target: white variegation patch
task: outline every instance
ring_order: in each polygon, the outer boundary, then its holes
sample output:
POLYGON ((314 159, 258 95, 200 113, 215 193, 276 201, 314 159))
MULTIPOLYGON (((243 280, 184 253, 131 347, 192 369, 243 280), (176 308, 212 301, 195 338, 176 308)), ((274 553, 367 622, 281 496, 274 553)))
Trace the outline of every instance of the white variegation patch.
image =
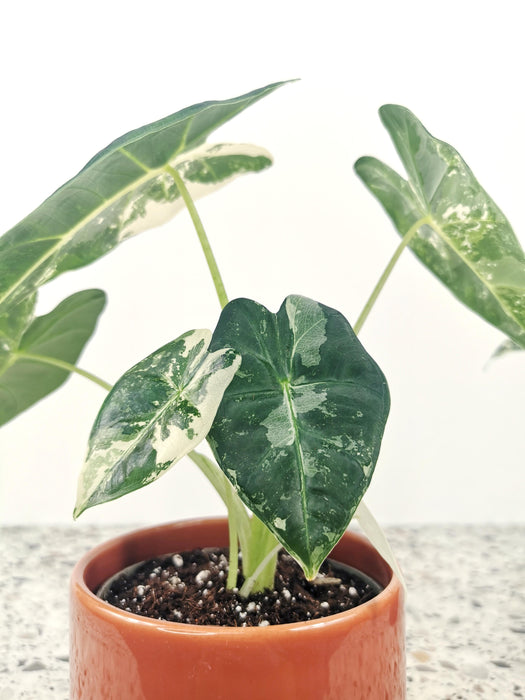
POLYGON ((457 204, 453 206, 451 204, 442 215, 442 218, 445 219, 452 218, 461 221, 466 221, 470 215, 471 211, 471 208, 465 205, 461 204, 457 204))
POLYGON ((297 414, 303 414, 315 410, 322 410, 327 398, 327 390, 320 390, 314 386, 305 384, 305 385, 294 386, 293 396, 294 400, 294 408, 297 414))
POLYGON ((300 356, 302 364, 306 367, 317 366, 321 362, 320 348, 326 341, 326 318, 320 304, 311 300, 291 296, 286 298, 286 311, 294 338, 294 345, 292 353, 300 356))
MULTIPOLYGON (((157 176, 147 178, 146 182, 150 185, 155 182, 165 190, 165 199, 158 201, 145 197, 144 191, 138 190, 132 197, 119 217, 121 228, 118 240, 122 241, 149 229, 163 225, 186 207, 180 196, 175 199, 169 197, 168 191, 169 187, 173 182, 173 178, 165 171, 161 171, 157 176)), ((238 156, 255 159, 264 157, 268 162, 268 167, 272 162, 272 156, 266 149, 250 144, 204 144, 196 148, 184 152, 171 161, 169 165, 178 172, 183 179, 193 201, 198 200, 225 186, 241 175, 246 174, 247 170, 239 169, 224 179, 205 183, 188 180, 185 176, 192 164, 198 161, 205 162, 211 158, 230 158, 238 156)))
POLYGON ((321 462, 313 455, 309 453, 303 453, 302 465, 305 477, 309 479, 313 479, 322 474, 326 472, 326 466, 321 462))
POLYGON ((282 403, 269 414, 261 423, 266 429, 268 441, 274 449, 289 446, 293 444, 296 436, 294 430, 288 401, 283 397, 282 403))
POLYGON ((363 463, 362 466, 363 473, 366 479, 370 479, 373 472, 374 466, 372 462, 368 462, 370 463, 363 463))
POLYGON ((294 415, 301 415, 317 409, 321 409, 326 400, 326 391, 318 391, 313 386, 305 384, 293 387, 293 406, 286 390, 283 393, 283 402, 271 412, 261 423, 267 430, 267 439, 274 449, 280 448, 292 445, 297 438, 294 426, 294 415))
POLYGON ((107 476, 108 472, 108 465, 121 458, 129 445, 128 441, 120 440, 116 440, 110 448, 100 449, 94 448, 91 453, 89 459, 84 465, 80 473, 77 484, 77 499, 74 513, 74 517, 83 510, 82 505, 87 502, 92 494, 96 492, 107 476))
POLYGON ((186 455, 192 448, 191 443, 187 438, 187 432, 174 425, 163 427, 156 424, 154 435, 151 444, 156 453, 156 461, 161 463, 171 461, 177 453, 177 447, 185 443, 189 446, 187 450, 184 450, 184 454, 180 454, 179 459, 186 455))

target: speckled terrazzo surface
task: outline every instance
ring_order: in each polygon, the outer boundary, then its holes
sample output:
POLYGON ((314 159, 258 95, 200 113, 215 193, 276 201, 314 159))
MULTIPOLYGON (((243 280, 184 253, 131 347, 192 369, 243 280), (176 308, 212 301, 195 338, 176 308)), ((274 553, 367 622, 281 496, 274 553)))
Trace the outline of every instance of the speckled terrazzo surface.
MULTIPOLYGON (((407 697, 411 700, 466 700, 478 698, 506 700, 525 697, 525 526, 481 527, 424 526, 389 528, 388 535, 406 575, 409 591, 407 605, 407 697)), ((12 527, 0 529, 0 552, 6 575, 1 582, 0 663, 0 700, 68 700, 68 635, 67 580, 74 562, 91 546, 131 528, 68 527, 12 527)))

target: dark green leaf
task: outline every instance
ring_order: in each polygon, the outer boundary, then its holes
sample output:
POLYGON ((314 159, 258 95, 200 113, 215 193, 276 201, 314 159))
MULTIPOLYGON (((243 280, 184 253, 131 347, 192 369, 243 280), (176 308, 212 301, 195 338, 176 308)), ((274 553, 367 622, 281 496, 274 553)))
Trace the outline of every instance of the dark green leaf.
POLYGON ((62 385, 70 374, 69 370, 55 365, 65 362, 71 365, 75 363, 92 334, 105 304, 105 293, 99 290, 86 290, 74 294, 63 301, 51 312, 31 321, 34 297, 26 299, 0 319, 0 342, 2 346, 0 353, 0 425, 5 423, 62 385))
POLYGON ((126 372, 115 385, 102 406, 90 435, 88 454, 79 479, 77 501, 73 517, 77 517, 87 508, 115 499, 154 481, 201 442, 206 437, 225 389, 240 365, 240 358, 232 350, 226 349, 211 353, 207 351, 211 336, 211 331, 194 329, 161 348, 126 372))
POLYGON ((0 314, 16 304, 42 284, 65 271, 86 265, 108 252, 129 236, 167 221, 182 207, 180 195, 169 170, 176 169, 187 181, 187 186, 194 199, 224 184, 241 173, 258 171, 269 166, 272 160, 266 151, 253 146, 227 144, 215 146, 205 145, 204 141, 211 132, 284 83, 276 83, 233 99, 199 104, 122 136, 94 157, 79 173, 0 239, 0 314))
POLYGON ((389 406, 388 388, 382 372, 363 348, 345 318, 335 310, 303 297, 289 296, 276 315, 251 300, 237 299, 224 308, 210 348, 231 347, 243 356, 241 368, 227 389, 210 433, 209 440, 219 464, 248 506, 301 564, 309 577, 313 577, 324 559, 342 535, 370 482, 377 458, 389 406))
POLYGON ((368 157, 358 160, 355 167, 359 176, 384 207, 402 236, 418 231, 409 245, 419 258, 461 301, 486 320, 501 330, 519 345, 525 348, 525 255, 507 219, 477 181, 461 157, 453 147, 431 136, 411 112, 401 106, 387 105, 380 109, 382 121, 390 134, 408 174, 408 182, 379 160, 368 157))

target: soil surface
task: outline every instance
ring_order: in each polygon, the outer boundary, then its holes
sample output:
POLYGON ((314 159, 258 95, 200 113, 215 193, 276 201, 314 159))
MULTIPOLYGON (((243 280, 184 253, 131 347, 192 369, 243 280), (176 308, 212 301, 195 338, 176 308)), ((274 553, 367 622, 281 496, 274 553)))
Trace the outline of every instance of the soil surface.
MULTIPOLYGON (((103 586, 99 596, 113 605, 129 612, 152 618, 191 624, 229 626, 262 626, 318 619, 356 607, 377 595, 381 589, 379 585, 358 571, 329 560, 324 563, 319 576, 312 582, 307 581, 295 560, 282 550, 279 556, 274 590, 241 598, 237 589, 227 590, 228 549, 209 548, 170 555, 138 564, 132 572, 128 569, 110 580, 109 585, 103 586)), ((239 572, 239 587, 243 578, 239 572)))

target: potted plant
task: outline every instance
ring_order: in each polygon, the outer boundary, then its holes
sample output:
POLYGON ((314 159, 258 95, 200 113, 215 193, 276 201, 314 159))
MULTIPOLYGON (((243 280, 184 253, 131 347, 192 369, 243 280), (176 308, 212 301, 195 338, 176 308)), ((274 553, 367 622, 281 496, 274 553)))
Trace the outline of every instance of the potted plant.
POLYGON ((190 330, 136 364, 112 387, 83 371, 110 390, 92 428, 86 461, 80 476, 75 518, 87 508, 120 497, 153 481, 187 455, 210 480, 228 507, 228 520, 177 523, 133 533, 95 548, 74 569, 71 588, 72 698, 272 697, 335 698, 404 698, 402 577, 380 529, 362 500, 375 468, 389 407, 389 393, 384 375, 356 337, 402 251, 408 246, 461 301, 507 335, 505 349, 525 346, 525 257, 508 222, 452 147, 432 137, 410 111, 392 104, 381 108, 381 117, 406 168, 407 181, 375 158, 361 158, 355 171, 387 211, 402 239, 353 328, 339 312, 311 299, 291 294, 275 314, 249 298, 229 301, 194 200, 239 174, 265 169, 272 160, 261 148, 228 144, 209 146, 205 139, 218 126, 282 84, 274 84, 232 100, 199 104, 121 137, 98 154, 80 172, 0 240, 0 363, 2 400, 0 419, 6 422, 66 381, 104 306, 104 293, 92 289, 72 295, 46 316, 32 318, 39 286, 63 272, 92 262, 132 234, 168 219, 184 204, 188 208, 204 251, 222 309, 215 331, 190 330), (354 514, 375 546, 346 530, 354 514), (204 624, 196 624, 212 597, 219 602, 204 624), (277 606, 301 617, 273 618, 277 606), (215 459, 194 450, 205 439, 215 459), (359 584, 368 600, 352 608, 359 584), (229 624, 216 624, 218 614, 229 608, 229 624), (287 580, 299 580, 297 596, 290 593, 287 580), (306 598, 315 599, 313 612, 302 607, 306 598), (290 579, 284 579, 285 568, 295 570, 290 579))

